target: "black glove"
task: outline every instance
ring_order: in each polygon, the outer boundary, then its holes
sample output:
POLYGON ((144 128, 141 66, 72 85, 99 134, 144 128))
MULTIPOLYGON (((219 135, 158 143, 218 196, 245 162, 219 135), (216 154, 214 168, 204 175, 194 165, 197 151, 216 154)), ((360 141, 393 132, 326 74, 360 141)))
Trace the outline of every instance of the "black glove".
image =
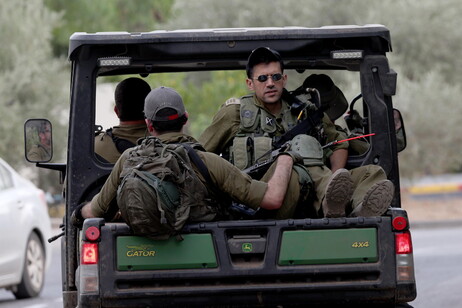
POLYGON ((77 228, 81 229, 83 225, 84 220, 85 220, 82 215, 81 211, 86 202, 83 202, 76 207, 72 213, 70 219, 71 219, 71 223, 77 228))

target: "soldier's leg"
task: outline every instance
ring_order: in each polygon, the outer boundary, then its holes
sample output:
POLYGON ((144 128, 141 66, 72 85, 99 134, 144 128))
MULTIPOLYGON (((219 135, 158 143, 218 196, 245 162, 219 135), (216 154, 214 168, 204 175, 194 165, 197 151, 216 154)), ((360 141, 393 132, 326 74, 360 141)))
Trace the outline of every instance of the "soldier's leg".
POLYGON ((349 216, 380 216, 385 212, 393 199, 394 189, 392 182, 388 180, 384 171, 380 166, 372 165, 366 165, 350 170, 351 176, 353 180, 353 184, 355 188, 352 199, 351 207, 349 211, 349 216))
POLYGON ((313 205, 319 217, 340 217, 345 216, 346 207, 350 202, 353 191, 353 182, 349 172, 345 169, 340 169, 333 173, 332 173, 330 169, 325 166, 312 166, 307 168, 312 178, 314 184, 316 195, 313 201, 313 205))
POLYGON ((310 166, 306 167, 313 181, 315 190, 313 202, 313 206, 317 213, 321 213, 321 217, 323 216, 321 210, 320 212, 322 202, 329 182, 329 180, 332 174, 331 170, 327 167, 323 165, 324 166, 310 166))
POLYGON ((332 174, 331 170, 323 164, 323 149, 317 140, 311 136, 305 135, 298 135, 292 139, 290 150, 300 155, 303 159, 303 163, 311 178, 314 185, 315 193, 313 200, 313 205, 316 211, 318 217, 336 217, 345 216, 345 206, 349 204, 352 192, 352 183, 349 172, 344 169, 339 170, 332 174))

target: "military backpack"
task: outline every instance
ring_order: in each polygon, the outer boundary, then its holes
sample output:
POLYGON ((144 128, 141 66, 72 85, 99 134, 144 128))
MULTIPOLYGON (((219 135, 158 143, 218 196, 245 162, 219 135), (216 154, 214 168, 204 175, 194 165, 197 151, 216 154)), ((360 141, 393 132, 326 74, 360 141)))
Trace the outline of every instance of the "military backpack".
POLYGON ((187 150, 182 144, 164 144, 156 137, 148 137, 139 145, 129 150, 128 157, 124 163, 121 175, 122 180, 117 190, 117 202, 123 218, 131 228, 134 234, 145 236, 155 239, 167 239, 172 236, 178 235, 187 221, 211 221, 217 216, 217 209, 212 204, 209 198, 207 189, 194 172, 187 150))

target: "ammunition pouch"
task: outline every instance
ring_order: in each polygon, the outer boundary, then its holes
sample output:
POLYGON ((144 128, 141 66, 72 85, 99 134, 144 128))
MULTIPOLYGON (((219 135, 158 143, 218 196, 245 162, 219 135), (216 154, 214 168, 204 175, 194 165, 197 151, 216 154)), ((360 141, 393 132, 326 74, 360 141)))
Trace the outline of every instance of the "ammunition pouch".
POLYGON ((252 158, 251 157, 253 144, 252 143, 252 138, 248 136, 238 137, 237 135, 233 140, 232 148, 230 152, 231 156, 230 157, 233 164, 237 167, 242 170, 246 168, 251 165, 252 158))
POLYGON ((266 137, 264 136, 254 137, 253 134, 250 136, 237 136, 233 139, 233 143, 231 151, 231 160, 233 164, 237 167, 242 170, 251 166, 258 162, 264 161, 271 158, 272 142, 272 138, 266 137))
POLYGON ((252 163, 256 163, 267 160, 271 158, 272 144, 272 138, 263 136, 259 136, 261 137, 254 137, 254 162, 252 163))

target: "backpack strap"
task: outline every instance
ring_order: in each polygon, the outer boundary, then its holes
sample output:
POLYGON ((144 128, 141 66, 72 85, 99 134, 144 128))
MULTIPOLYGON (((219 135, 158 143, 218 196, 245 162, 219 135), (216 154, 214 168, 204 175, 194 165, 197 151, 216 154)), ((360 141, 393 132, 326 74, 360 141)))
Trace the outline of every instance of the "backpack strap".
MULTIPOLYGON (((195 151, 189 144, 182 144, 187 151, 191 161, 195 164, 199 171, 203 176, 208 184, 209 184, 211 189, 215 192, 216 196, 221 196, 220 198, 222 201, 230 198, 222 193, 215 185, 212 181, 210 174, 207 167, 202 160, 195 151)), ((231 212, 231 211, 235 213, 231 215, 233 218, 237 214, 241 218, 245 217, 246 218, 255 216, 258 210, 256 211, 246 206, 230 200, 231 203, 226 211, 230 212, 226 215, 230 215, 231 212)), ((222 210, 226 210, 223 207, 222 210)))
POLYGON ((182 145, 187 151, 189 157, 191 161, 197 167, 199 171, 206 181, 211 187, 215 187, 215 186, 212 180, 209 172, 207 167, 199 156, 194 149, 190 145, 186 143, 182 143, 182 145))
MULTIPOLYGON (((209 172, 207 167, 203 161, 196 152, 192 146, 188 144, 182 143, 182 144, 187 151, 189 157, 191 161, 198 169, 202 176, 203 176, 209 187, 208 188, 214 193, 216 197, 224 202, 218 202, 224 211, 223 205, 230 201, 230 198, 220 190, 218 188, 212 180, 209 172)), ((199 150, 204 149, 200 146, 198 146, 199 150)))
POLYGON ((114 136, 112 132, 112 128, 110 128, 106 130, 106 134, 110 136, 112 139, 119 153, 122 153, 129 148, 136 146, 136 144, 135 144, 130 141, 126 139, 120 138, 116 136, 114 136))

